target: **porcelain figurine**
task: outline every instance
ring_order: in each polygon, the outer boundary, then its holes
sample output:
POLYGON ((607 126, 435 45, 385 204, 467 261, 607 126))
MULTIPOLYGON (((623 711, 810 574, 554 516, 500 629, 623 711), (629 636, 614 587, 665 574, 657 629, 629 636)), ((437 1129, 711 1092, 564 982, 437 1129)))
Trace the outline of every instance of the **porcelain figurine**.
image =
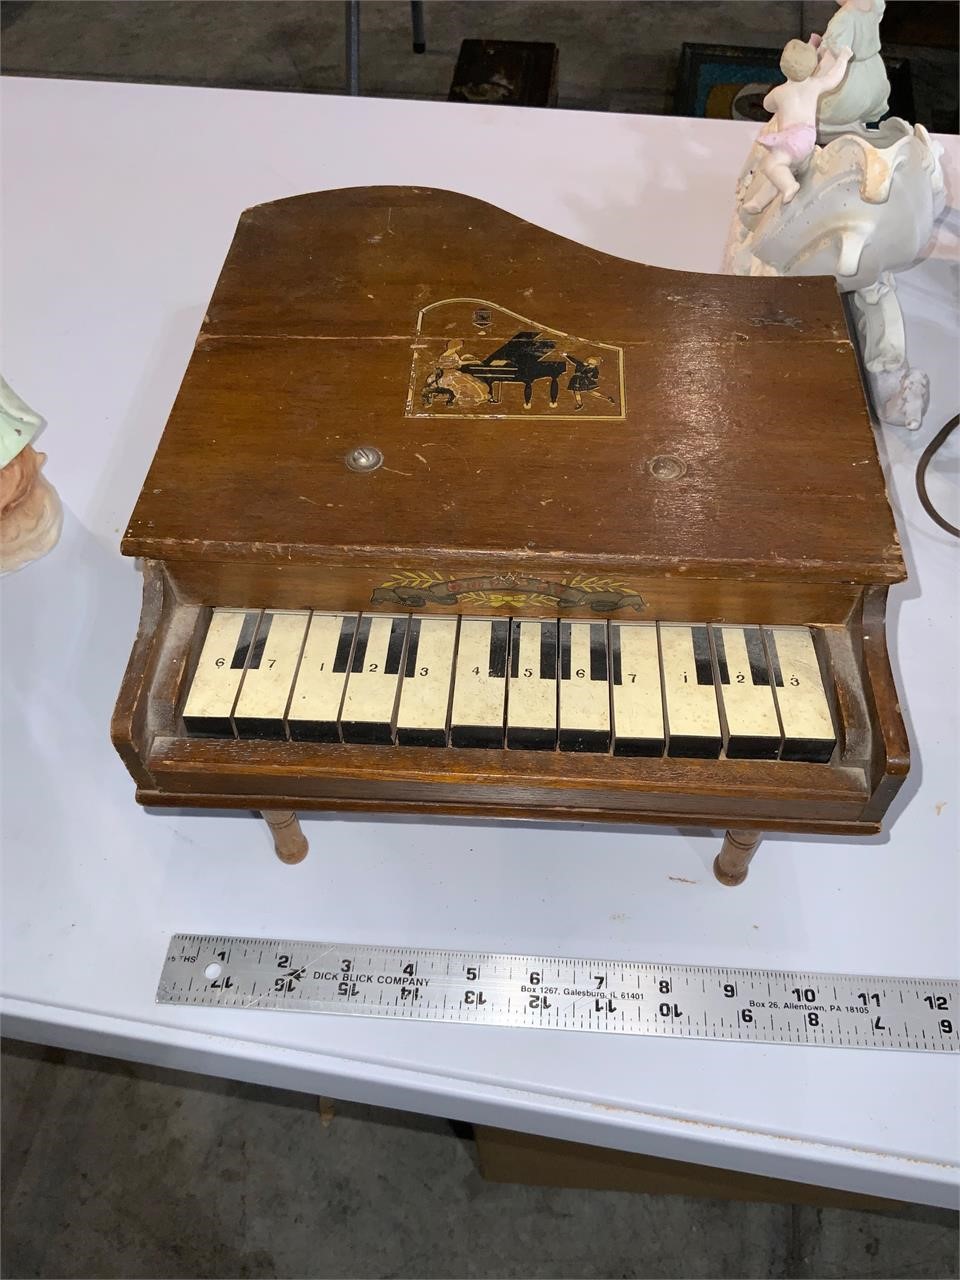
POLYGON ((841 290, 852 294, 858 334, 877 417, 889 425, 917 429, 930 397, 927 374, 910 366, 894 273, 908 268, 924 254, 946 199, 939 147, 922 127, 892 116, 876 127, 866 127, 885 106, 889 87, 879 50, 878 28, 884 0, 844 0, 820 41, 815 35, 807 45, 791 41, 784 52, 787 83, 770 91, 763 105, 777 113, 756 138, 737 183, 736 208, 727 243, 724 270, 739 275, 834 275, 841 290), (822 67, 828 76, 842 65, 846 70, 839 87, 819 95, 816 135, 812 138, 809 98, 822 67), (794 66, 811 67, 819 54, 819 66, 796 80, 794 66))
POLYGON ((837 0, 839 8, 830 21, 822 37, 822 47, 836 54, 844 47, 851 47, 853 58, 842 84, 822 98, 817 120, 822 131, 842 129, 852 124, 877 122, 887 113, 890 87, 881 54, 880 23, 885 7, 885 0, 837 0))
POLYGON ((759 191, 743 206, 748 213, 760 213, 779 191, 784 205, 791 202, 799 190, 799 183, 795 176, 813 153, 817 137, 817 109, 820 98, 843 80, 853 50, 845 46, 835 54, 828 49, 819 52, 815 44, 792 39, 785 47, 780 62, 781 69, 787 78, 786 83, 771 90, 764 99, 763 106, 774 115, 756 141, 768 151, 759 168, 770 184, 759 191))
POLYGON ((0 574, 10 573, 43 556, 57 544, 62 526, 62 508, 57 493, 40 471, 47 456, 34 449, 31 442, 46 423, 13 390, 0 376, 0 574))

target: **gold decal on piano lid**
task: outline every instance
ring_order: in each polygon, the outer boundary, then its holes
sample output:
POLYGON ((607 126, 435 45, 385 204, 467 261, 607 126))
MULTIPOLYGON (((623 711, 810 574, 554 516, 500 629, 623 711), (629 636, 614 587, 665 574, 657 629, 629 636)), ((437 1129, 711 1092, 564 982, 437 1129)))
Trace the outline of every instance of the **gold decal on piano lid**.
POLYGON ((576 421, 624 419, 626 412, 622 347, 574 336, 482 299, 456 298, 435 302, 419 311, 405 411, 405 417, 451 418, 482 417, 498 419, 549 418, 576 421))
POLYGON ((518 574, 485 575, 448 579, 436 572, 399 570, 374 590, 371 596, 371 604, 416 609, 437 605, 453 605, 469 607, 509 607, 542 606, 562 610, 587 608, 593 613, 603 616, 625 610, 640 613, 647 607, 643 598, 622 581, 609 578, 575 574, 567 581, 546 579, 518 574))

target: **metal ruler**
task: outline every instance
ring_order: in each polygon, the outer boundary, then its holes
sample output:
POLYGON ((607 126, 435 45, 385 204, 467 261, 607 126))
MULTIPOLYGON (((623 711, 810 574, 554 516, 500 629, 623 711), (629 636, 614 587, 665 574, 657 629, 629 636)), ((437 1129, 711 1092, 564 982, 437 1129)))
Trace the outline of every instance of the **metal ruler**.
POLYGON ((276 1009, 452 1023, 755 1042, 948 1052, 960 1052, 960 981, 832 974, 479 953, 339 943, 178 934, 171 939, 157 992, 158 1003, 249 1009, 276 1009))

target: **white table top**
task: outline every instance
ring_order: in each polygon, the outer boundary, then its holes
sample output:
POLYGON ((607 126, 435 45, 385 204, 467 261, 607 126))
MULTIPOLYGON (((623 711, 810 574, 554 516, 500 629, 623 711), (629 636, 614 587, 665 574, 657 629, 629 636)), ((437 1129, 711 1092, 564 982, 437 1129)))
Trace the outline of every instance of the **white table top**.
MULTIPOLYGON (((66 511, 63 542, 50 557, 3 582, 3 991, 8 1035, 753 1172, 934 1203, 956 1202, 958 1061, 945 1056, 651 1039, 155 1006, 154 993, 169 934, 183 930, 682 962, 933 976, 958 975, 957 546, 923 516, 911 484, 922 440, 890 432, 885 445, 912 579, 892 593, 887 622, 913 748, 913 770, 894 808, 891 832, 861 842, 768 837, 743 888, 722 889, 710 873, 718 838, 689 832, 314 816, 303 821, 313 853, 295 870, 273 858, 265 825, 241 814, 143 813, 108 736, 109 717, 136 628, 141 580, 117 545, 181 378, 239 212, 249 205, 309 190, 357 184, 427 184, 465 191, 602 250, 660 265, 712 271, 720 260, 734 180, 751 127, 703 121, 249 92, 18 79, 3 83, 5 376, 51 422, 42 442, 66 511)), ((934 378, 926 439, 957 407, 955 262, 941 255, 901 280, 910 340, 934 378)), ((957 223, 940 240, 948 255, 957 223)))

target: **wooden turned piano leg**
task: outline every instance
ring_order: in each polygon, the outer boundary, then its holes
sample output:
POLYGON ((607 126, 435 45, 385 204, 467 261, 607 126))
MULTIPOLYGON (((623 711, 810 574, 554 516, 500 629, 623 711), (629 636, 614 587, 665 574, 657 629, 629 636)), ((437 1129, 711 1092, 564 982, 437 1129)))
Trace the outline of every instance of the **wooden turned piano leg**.
POLYGON ((762 836, 762 832, 728 830, 725 835, 721 849, 713 864, 714 873, 719 882, 728 886, 738 886, 746 879, 749 865, 755 853, 762 836))
POLYGON ((283 862, 290 865, 299 863, 307 856, 309 845, 303 834, 296 814, 291 811, 261 811, 264 818, 273 836, 276 855, 283 862))

